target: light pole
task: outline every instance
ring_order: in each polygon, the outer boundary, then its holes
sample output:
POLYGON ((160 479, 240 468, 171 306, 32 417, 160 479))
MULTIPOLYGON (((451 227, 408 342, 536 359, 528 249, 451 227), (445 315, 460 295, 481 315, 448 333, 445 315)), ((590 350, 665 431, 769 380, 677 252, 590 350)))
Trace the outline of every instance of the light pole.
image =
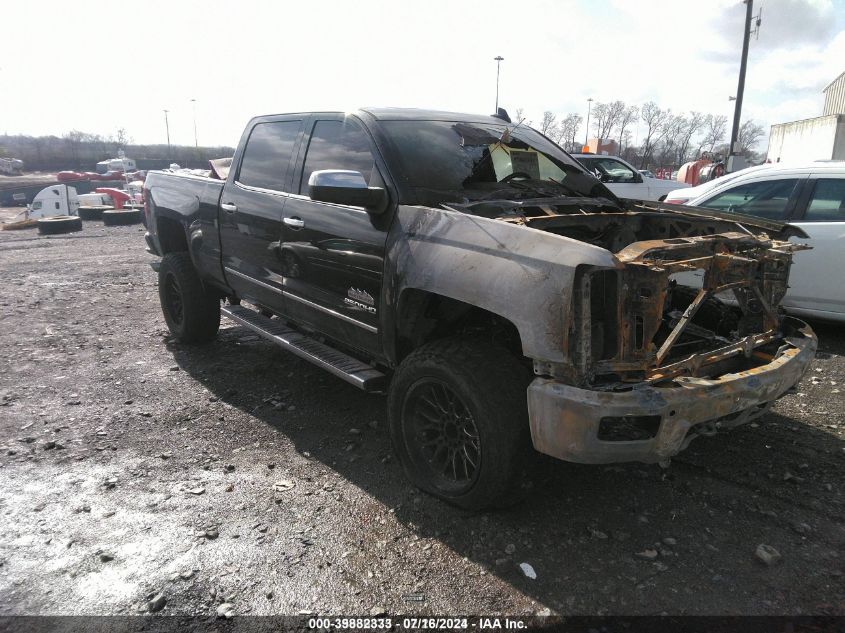
POLYGON ((493 59, 497 62, 497 68, 496 91, 495 113, 498 113, 499 84, 500 68, 500 63, 505 59, 501 56, 497 56, 493 59))
POLYGON ((585 143, 584 145, 587 146, 588 144, 589 126, 591 107, 592 98, 588 98, 588 114, 586 122, 585 143))
POLYGON ((194 135, 195 137, 195 149, 199 150, 198 149, 197 133, 196 120, 196 99, 191 98, 193 99, 189 100, 192 102, 193 114, 194 135))
POLYGON ((169 132, 168 109, 163 110, 164 114, 166 127, 167 142, 168 148, 168 160, 170 160, 171 152, 171 145, 169 132))

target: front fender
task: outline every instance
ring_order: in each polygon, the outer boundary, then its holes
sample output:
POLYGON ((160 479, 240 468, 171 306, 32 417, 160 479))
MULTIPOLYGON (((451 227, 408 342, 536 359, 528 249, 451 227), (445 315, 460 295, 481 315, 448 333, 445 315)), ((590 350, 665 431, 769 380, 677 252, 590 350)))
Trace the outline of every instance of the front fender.
POLYGON ((475 216, 455 211, 413 206, 400 206, 390 232, 387 255, 387 270, 391 271, 384 288, 383 306, 394 306, 405 289, 418 289, 458 300, 494 313, 512 322, 519 332, 525 356, 541 362, 565 363, 564 334, 568 326, 574 276, 579 264, 613 269, 619 265, 610 251, 569 238, 507 222, 475 216))

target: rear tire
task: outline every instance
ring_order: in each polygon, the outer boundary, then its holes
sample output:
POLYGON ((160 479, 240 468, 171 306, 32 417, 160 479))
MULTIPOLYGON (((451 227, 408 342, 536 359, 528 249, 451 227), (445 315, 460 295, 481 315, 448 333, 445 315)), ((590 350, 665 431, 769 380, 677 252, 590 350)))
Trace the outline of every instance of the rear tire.
POLYGON ((141 223, 141 214, 139 210, 135 209, 136 210, 114 210, 104 211, 102 215, 103 224, 107 226, 130 225, 141 223))
POLYGON ((172 334, 182 343, 200 343, 209 341, 215 338, 220 325, 220 299, 204 286, 195 269, 188 253, 184 252, 168 253, 163 257, 159 270, 159 295, 163 314, 168 327, 172 334))
POLYGON ((432 342, 413 352, 402 362, 392 381, 388 399, 390 435, 394 450, 408 478, 421 489, 461 508, 475 510, 493 507, 507 507, 520 499, 523 472, 532 453, 527 411, 527 387, 530 380, 529 372, 505 349, 478 339, 455 338, 432 342))
POLYGON ((75 216, 58 216, 54 217, 41 218, 37 220, 37 224, 38 232, 43 235, 48 235, 65 234, 82 230, 82 222, 80 218, 75 216))

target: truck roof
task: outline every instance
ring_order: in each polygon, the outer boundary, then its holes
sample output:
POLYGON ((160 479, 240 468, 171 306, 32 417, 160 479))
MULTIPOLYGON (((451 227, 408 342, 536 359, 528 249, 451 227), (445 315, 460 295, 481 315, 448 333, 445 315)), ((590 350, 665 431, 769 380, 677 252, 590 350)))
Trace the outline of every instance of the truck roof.
POLYGON ((425 109, 407 108, 372 108, 369 107, 360 109, 369 114, 378 120, 419 120, 484 122, 488 123, 492 122, 501 123, 502 119, 489 115, 484 115, 425 109))
MULTIPOLYGON (((358 110, 365 113, 378 120, 416 120, 439 121, 458 121, 484 123, 502 123, 503 120, 493 116, 426 109, 390 107, 363 107, 358 110)), ((316 110, 310 111, 268 114, 257 116, 253 120, 263 119, 268 117, 297 114, 304 115, 317 115, 342 114, 349 113, 339 110, 316 110)))

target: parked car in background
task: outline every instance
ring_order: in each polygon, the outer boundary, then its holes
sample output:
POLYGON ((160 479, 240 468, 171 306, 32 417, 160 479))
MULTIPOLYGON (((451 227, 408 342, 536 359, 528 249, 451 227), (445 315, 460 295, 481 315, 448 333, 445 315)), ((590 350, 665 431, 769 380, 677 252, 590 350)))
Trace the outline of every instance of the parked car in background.
POLYGON ((617 196, 630 199, 662 201, 669 192, 680 187, 684 187, 682 183, 658 179, 653 177, 644 176, 634 167, 629 163, 618 157, 592 154, 572 154, 573 157, 598 178, 617 196))
POLYGON ((781 305, 794 314, 845 322, 845 286, 840 275, 845 266, 845 161, 826 161, 793 165, 773 164, 746 169, 708 184, 712 186, 704 193, 688 201, 689 205, 784 222, 800 227, 810 239, 791 238, 809 245, 813 249, 795 254, 789 282, 789 290, 781 305))
POLYGON ((639 173, 646 177, 652 178, 656 178, 657 176, 647 169, 641 169, 640 168, 639 173))
POLYGON ((727 174, 716 179, 708 181, 692 187, 688 186, 672 190, 667 195, 664 202, 678 204, 687 204, 690 200, 700 197, 713 189, 733 180, 738 177, 746 174, 765 169, 770 168, 771 164, 765 164, 759 166, 753 167, 727 174))

